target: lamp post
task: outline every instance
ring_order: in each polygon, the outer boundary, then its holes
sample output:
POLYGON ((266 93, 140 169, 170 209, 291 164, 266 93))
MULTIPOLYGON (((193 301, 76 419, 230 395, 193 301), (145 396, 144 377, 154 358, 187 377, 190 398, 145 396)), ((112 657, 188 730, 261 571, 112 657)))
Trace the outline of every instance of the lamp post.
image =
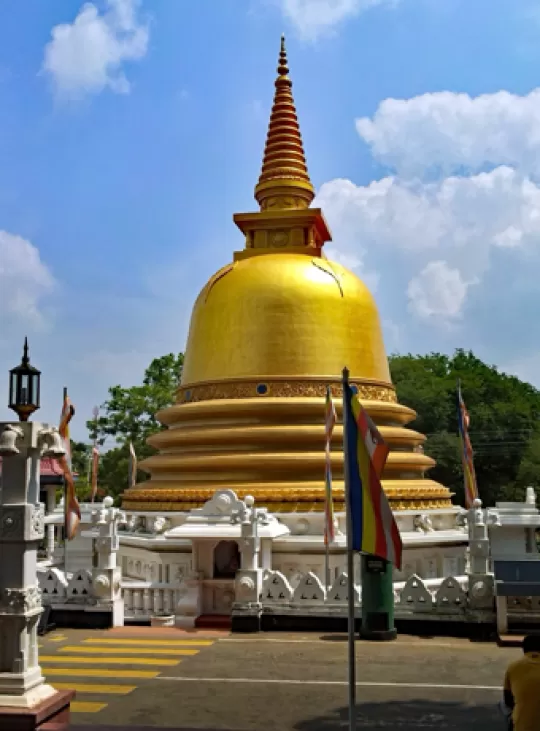
POLYGON ((60 458, 66 453, 57 428, 27 420, 39 407, 40 372, 29 364, 28 345, 25 339, 24 354, 20 365, 10 371, 9 407, 19 415, 19 423, 0 422, 0 455, 2 459, 2 486, 0 496, 0 728, 33 730, 51 723, 59 731, 68 728, 70 701, 74 695, 74 691, 57 691, 45 682, 39 665, 37 635, 39 619, 42 613, 41 595, 37 578, 37 548, 44 535, 44 510, 39 501, 40 473, 41 456, 60 458))
POLYGON ((33 413, 40 408, 40 380, 41 372, 36 368, 31 365, 28 353, 28 341, 25 336, 23 356, 19 365, 10 370, 9 389, 9 408, 17 413, 20 422, 26 422, 33 413))

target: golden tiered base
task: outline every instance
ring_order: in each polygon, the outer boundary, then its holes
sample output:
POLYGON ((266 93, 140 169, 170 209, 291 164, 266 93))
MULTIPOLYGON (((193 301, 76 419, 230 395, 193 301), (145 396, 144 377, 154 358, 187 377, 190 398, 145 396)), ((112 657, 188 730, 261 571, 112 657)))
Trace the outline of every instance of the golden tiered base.
MULTIPOLYGON (((186 511, 200 507, 211 498, 218 487, 202 489, 193 489, 171 488, 165 485, 162 489, 152 480, 153 488, 133 489, 124 494, 123 508, 127 510, 142 511, 186 511)), ((324 490, 316 488, 302 490, 288 489, 283 484, 277 488, 262 488, 258 487, 242 488, 232 487, 242 500, 247 495, 252 495, 258 504, 266 507, 272 512, 322 512, 324 508, 324 490)), ((447 489, 434 481, 424 480, 420 489, 418 481, 410 481, 410 486, 395 488, 389 487, 389 481, 382 481, 393 510, 422 510, 452 507, 451 495, 447 489), (429 490, 429 498, 425 495, 429 490)), ((333 484, 334 508, 336 512, 345 511, 343 482, 333 484)), ((231 485, 221 485, 220 487, 231 487, 231 485)))
MULTIPOLYGON (((208 383, 179 389, 178 403, 158 414, 159 420, 170 428, 151 437, 149 441, 160 452, 141 463, 141 468, 151 473, 151 480, 128 490, 123 497, 123 507, 130 510, 151 511, 186 511, 203 505, 218 489, 231 488, 241 497, 252 494, 257 502, 275 512, 310 512, 324 510, 325 433, 324 422, 324 396, 326 385, 322 379, 308 379, 294 383, 277 382, 257 396, 258 383, 234 382, 208 383)), ((364 381, 357 384, 363 402, 391 449, 383 477, 383 484, 394 510, 420 510, 451 507, 451 494, 447 488, 423 476, 435 462, 421 451, 425 436, 403 427, 416 416, 412 410, 398 404, 391 385, 364 381)), ((342 427, 340 423, 335 427, 332 447, 333 491, 336 511, 343 510, 344 491, 343 480, 342 427)), ((332 384, 339 420, 341 415, 340 384, 332 384)))

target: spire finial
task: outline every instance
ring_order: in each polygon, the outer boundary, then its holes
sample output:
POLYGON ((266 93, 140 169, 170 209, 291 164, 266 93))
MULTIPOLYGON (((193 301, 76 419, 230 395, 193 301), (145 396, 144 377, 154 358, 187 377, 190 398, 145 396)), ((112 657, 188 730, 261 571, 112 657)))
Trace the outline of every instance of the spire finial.
POLYGON ((27 336, 25 336, 23 352, 22 364, 24 365, 28 365, 29 363, 29 358, 28 349, 29 351, 28 345, 28 341, 27 336))
POLYGON ((281 44, 277 71, 280 76, 286 76, 289 72, 285 42, 285 36, 283 33, 281 36, 281 44))
POLYGON ((267 136, 261 174, 255 190, 255 197, 262 210, 295 209, 306 209, 316 195, 309 177, 292 91, 292 83, 288 75, 289 71, 284 34, 281 39, 274 99, 267 136))

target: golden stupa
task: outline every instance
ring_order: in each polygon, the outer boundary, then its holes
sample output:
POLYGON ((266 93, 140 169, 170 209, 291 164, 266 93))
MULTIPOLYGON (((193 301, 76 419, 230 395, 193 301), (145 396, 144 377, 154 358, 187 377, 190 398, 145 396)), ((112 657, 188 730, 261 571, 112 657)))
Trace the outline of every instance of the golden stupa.
MULTIPOLYGON (((346 366, 364 404, 391 448, 382 483, 395 510, 451 507, 451 494, 447 488, 423 476, 435 462, 421 451, 425 436, 403 427, 416 417, 412 410, 398 404, 390 376, 376 304, 366 286, 350 271, 324 257, 323 245, 332 238, 321 210, 309 207, 315 195, 308 173, 292 92, 285 48, 282 38, 273 103, 261 174, 254 193, 261 211, 234 215, 234 221, 245 236, 245 249, 234 254, 233 262, 219 270, 203 288, 193 308, 182 377, 174 405, 159 412, 156 417, 168 428, 148 440, 160 452, 140 465, 152 478, 126 491, 123 501, 124 509, 147 511, 184 511, 203 505, 219 488, 231 488, 241 497, 250 494, 270 510, 279 512, 324 510, 324 420, 326 387, 330 385, 341 414, 341 370, 346 366)), ((336 510, 344 510, 342 428, 338 424, 333 435, 333 483, 336 510)))

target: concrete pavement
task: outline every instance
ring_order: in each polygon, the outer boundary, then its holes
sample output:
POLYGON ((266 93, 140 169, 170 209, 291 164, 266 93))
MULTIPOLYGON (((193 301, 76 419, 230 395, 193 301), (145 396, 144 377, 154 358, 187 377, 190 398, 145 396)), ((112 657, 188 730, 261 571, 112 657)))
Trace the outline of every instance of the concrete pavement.
MULTIPOLYGON (((240 637, 163 634, 149 630, 130 634, 128 629, 122 633, 70 631, 43 639, 42 664, 50 682, 64 687, 88 684, 89 688, 78 693, 76 703, 95 705, 74 705, 73 728, 113 726, 119 731, 122 725, 134 730, 144 727, 206 731, 336 731, 347 727, 347 645, 343 636, 291 635, 280 634, 240 637)), ((504 727, 495 707, 501 696, 502 677, 509 662, 521 654, 517 649, 453 639, 419 639, 403 636, 393 643, 357 642, 357 729, 442 729, 466 731, 491 731, 504 727)))

